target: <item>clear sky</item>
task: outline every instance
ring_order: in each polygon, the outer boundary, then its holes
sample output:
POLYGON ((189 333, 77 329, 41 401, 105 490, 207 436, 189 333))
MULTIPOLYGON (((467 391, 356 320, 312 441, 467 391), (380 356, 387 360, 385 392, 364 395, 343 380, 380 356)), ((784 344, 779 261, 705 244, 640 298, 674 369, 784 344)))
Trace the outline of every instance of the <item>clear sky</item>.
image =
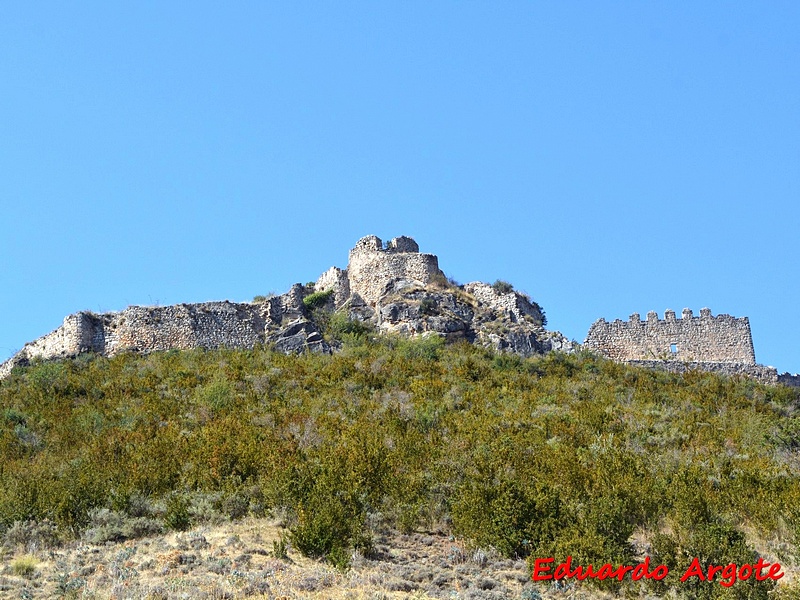
POLYGON ((348 249, 363 235, 412 236, 459 282, 506 280, 532 295, 546 310, 550 326, 581 342, 593 320, 687 307, 750 317, 757 359, 782 371, 800 372, 800 320, 797 312, 800 201, 800 2, 784 2, 165 2, 12 2, 0 7, 0 360, 60 325, 65 315, 81 310, 113 311, 127 306, 217 300, 243 301, 314 279, 331 265, 346 266, 348 249))

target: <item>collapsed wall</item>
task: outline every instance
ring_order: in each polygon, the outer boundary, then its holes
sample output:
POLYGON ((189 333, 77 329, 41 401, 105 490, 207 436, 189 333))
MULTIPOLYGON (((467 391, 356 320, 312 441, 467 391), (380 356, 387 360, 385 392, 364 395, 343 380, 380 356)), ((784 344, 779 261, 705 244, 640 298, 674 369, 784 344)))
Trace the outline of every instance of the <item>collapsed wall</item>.
POLYGON ((303 286, 295 285, 288 293, 259 303, 234 303, 226 301, 156 307, 131 306, 120 312, 100 314, 81 312, 67 316, 61 326, 52 332, 24 346, 22 350, 0 366, 0 379, 8 375, 15 365, 24 365, 35 359, 51 359, 72 357, 85 352, 94 352, 110 357, 125 351, 145 353, 177 349, 212 348, 251 348, 260 343, 273 342, 278 349, 290 351, 304 348, 325 350, 326 346, 319 332, 309 326, 303 317, 303 286))

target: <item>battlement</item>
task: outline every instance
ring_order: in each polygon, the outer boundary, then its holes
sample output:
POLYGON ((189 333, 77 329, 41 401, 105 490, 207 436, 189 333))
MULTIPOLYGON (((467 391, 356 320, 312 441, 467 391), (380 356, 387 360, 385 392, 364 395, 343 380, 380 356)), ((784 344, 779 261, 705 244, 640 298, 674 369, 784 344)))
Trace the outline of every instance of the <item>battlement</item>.
POLYGON ((357 294, 368 304, 374 306, 384 293, 389 283, 397 279, 410 279, 418 281, 426 286, 434 276, 443 275, 438 265, 438 259, 435 255, 419 253, 419 246, 412 238, 404 236, 394 238, 384 245, 379 237, 372 235, 360 239, 350 252, 347 273, 350 294, 357 294))
POLYGON ((585 342, 587 347, 598 351, 614 360, 623 361, 640 361, 663 360, 687 362, 730 363, 749 365, 756 364, 749 321, 747 317, 738 318, 725 314, 713 316, 709 308, 702 308, 699 316, 694 316, 692 309, 685 308, 681 313, 681 318, 677 318, 675 311, 669 309, 664 312, 664 319, 659 319, 655 311, 648 312, 646 319, 642 320, 639 313, 632 313, 628 321, 616 320, 610 323, 601 318, 591 326, 585 342))

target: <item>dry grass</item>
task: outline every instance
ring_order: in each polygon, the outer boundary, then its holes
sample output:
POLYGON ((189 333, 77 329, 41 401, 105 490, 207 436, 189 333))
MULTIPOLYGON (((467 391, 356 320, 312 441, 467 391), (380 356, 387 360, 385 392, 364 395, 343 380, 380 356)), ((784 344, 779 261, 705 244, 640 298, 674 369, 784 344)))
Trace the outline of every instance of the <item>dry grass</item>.
MULTIPOLYGON (((392 531, 375 537, 375 553, 369 557, 354 555, 351 569, 343 573, 324 563, 303 557, 290 547, 286 561, 272 556, 273 543, 287 533, 273 520, 249 518, 241 521, 198 527, 189 531, 117 543, 93 544, 77 541, 55 550, 40 550, 34 556, 20 548, 2 557, 5 566, 0 574, 0 598, 146 599, 161 600, 204 598, 212 600, 241 598, 293 600, 324 598, 333 600, 456 599, 512 599, 610 600, 611 594, 575 584, 558 591, 545 587, 533 588, 525 562, 505 559, 489 551, 471 548, 443 532, 418 532, 406 536, 392 531)), ((774 597, 792 599, 797 591, 789 576, 774 597)))
POLYGON ((58 549, 38 552, 36 557, 26 554, 5 556, 6 567, 0 575, 0 597, 126 599, 231 598, 389 600, 397 598, 523 598, 523 588, 531 588, 524 562, 503 559, 490 554, 470 551, 444 533, 389 534, 377 537, 373 557, 353 556, 352 567, 346 572, 341 572, 326 564, 303 557, 290 547, 286 561, 273 557, 273 544, 286 532, 273 520, 249 518, 241 521, 195 528, 190 531, 116 543, 94 544, 75 542, 58 549))
POLYGON ((30 578, 35 574, 37 566, 39 562, 34 556, 29 555, 25 555, 16 558, 11 564, 11 570, 14 575, 25 578, 30 578))

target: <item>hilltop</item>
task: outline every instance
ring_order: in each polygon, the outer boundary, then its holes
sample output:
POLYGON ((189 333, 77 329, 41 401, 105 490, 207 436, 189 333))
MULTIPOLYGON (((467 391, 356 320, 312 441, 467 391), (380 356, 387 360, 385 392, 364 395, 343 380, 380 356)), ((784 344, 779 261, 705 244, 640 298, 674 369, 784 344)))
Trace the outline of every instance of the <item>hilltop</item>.
POLYGON ((351 250, 346 270, 334 266, 313 282, 248 303, 225 302, 130 308, 118 313, 70 315, 59 329, 29 344, 3 367, 0 401, 0 591, 25 597, 210 598, 400 597, 412 593, 421 598, 587 597, 796 598, 800 539, 800 397, 796 389, 765 384, 742 373, 758 374, 747 321, 706 311, 618 321, 593 325, 589 340, 619 363, 596 355, 547 330, 543 308, 506 282, 458 284, 446 278, 435 255, 420 253, 415 240, 401 236, 387 243, 368 235, 351 250), (572 583, 566 589, 528 581, 536 557, 569 557, 577 564, 633 565, 647 556, 673 573, 666 581, 572 583), (733 588, 676 578, 695 556, 712 565, 753 563, 759 557, 783 564, 784 580, 739 582, 733 588), (640 368, 652 354, 670 368, 680 362, 657 352, 672 345, 686 359, 711 358, 723 374, 702 372, 683 361, 680 373, 640 368))
POLYGON ((340 319, 363 324, 381 333, 398 333, 409 336, 434 335, 451 342, 463 339, 475 344, 528 356, 556 350, 571 351, 574 345, 560 333, 545 330, 545 314, 538 304, 506 282, 456 284, 440 271, 436 255, 419 253, 418 243, 408 237, 394 238, 385 245, 375 236, 365 236, 350 251, 347 269, 332 267, 314 283, 296 284, 285 294, 257 298, 251 303, 214 302, 158 307, 132 306, 120 312, 99 314, 84 311, 66 317, 61 327, 23 347, 21 351, 0 366, 0 378, 7 376, 15 366, 28 364, 32 360, 74 357, 87 351, 110 357, 125 351, 143 353, 176 349, 213 348, 252 348, 258 344, 267 344, 282 352, 312 351, 330 353, 336 346, 325 333, 332 313, 337 312, 340 319))

